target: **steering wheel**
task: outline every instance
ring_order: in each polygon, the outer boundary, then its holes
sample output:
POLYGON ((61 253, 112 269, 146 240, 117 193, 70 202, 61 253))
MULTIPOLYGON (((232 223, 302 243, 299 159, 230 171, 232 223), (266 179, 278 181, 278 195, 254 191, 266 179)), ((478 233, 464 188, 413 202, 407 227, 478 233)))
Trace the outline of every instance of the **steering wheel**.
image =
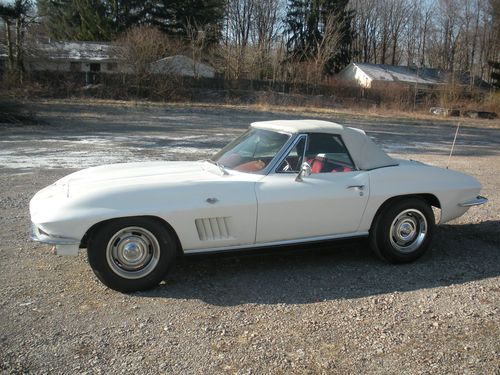
POLYGON ((282 172, 293 171, 293 167, 292 166, 288 161, 286 158, 282 161, 285 163, 285 166, 281 168, 281 170, 282 172))

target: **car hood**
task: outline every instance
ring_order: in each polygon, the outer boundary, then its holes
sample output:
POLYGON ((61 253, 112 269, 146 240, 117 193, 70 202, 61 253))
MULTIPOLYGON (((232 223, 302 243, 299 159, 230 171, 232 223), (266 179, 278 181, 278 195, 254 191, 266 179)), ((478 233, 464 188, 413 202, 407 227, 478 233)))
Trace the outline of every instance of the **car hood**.
POLYGON ((60 191, 65 191, 68 198, 79 196, 83 194, 88 194, 96 190, 105 191, 114 190, 118 191, 143 188, 147 186, 177 184, 205 181, 221 178, 222 174, 218 167, 206 162, 173 162, 150 162, 115 164, 107 165, 85 169, 69 175, 56 182, 54 186, 58 186, 60 191))

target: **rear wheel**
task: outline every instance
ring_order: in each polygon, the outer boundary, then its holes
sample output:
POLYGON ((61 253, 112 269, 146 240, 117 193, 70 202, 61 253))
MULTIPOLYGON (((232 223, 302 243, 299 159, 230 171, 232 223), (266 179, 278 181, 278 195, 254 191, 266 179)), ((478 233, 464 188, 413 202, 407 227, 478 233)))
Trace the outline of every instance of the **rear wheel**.
POLYGON ((401 263, 410 262, 418 258, 424 254, 430 245, 435 225, 434 214, 430 205, 422 199, 416 198, 405 198, 386 205, 382 210, 375 220, 370 232, 370 243, 372 248, 377 255, 384 260, 393 263, 401 263))
POLYGON ((174 261, 177 251, 177 242, 161 222, 148 218, 124 218, 111 221, 104 224, 95 231, 88 242, 88 258, 91 266, 98 279, 112 289, 123 292, 129 292, 149 289, 159 284, 174 261))

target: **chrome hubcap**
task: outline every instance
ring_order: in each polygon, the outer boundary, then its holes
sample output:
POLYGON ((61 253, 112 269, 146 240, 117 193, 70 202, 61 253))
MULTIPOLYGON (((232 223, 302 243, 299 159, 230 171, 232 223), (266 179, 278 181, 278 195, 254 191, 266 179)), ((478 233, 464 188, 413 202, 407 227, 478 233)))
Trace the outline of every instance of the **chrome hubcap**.
POLYGON ((160 250, 160 246, 156 238, 152 233, 145 229, 140 227, 128 227, 120 230, 111 238, 107 245, 106 254, 108 264, 114 273, 124 278, 131 279, 136 279, 141 278, 151 273, 159 262, 160 250))
POLYGON ((427 234, 427 221, 423 213, 415 209, 407 209, 396 216, 391 225, 390 232, 390 240, 393 247, 400 252, 407 253, 417 250, 423 242, 427 234))

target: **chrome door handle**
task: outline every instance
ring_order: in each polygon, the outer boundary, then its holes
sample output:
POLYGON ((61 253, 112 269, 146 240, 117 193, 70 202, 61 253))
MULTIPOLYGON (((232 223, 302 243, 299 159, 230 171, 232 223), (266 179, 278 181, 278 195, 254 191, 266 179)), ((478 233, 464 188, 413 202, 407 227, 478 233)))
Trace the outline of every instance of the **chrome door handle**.
POLYGON ((347 189, 354 188, 356 188, 360 190, 363 190, 365 185, 351 185, 347 186, 347 189))
POLYGON ((216 198, 208 198, 207 197, 206 202, 210 204, 214 204, 218 202, 218 199, 216 198))

